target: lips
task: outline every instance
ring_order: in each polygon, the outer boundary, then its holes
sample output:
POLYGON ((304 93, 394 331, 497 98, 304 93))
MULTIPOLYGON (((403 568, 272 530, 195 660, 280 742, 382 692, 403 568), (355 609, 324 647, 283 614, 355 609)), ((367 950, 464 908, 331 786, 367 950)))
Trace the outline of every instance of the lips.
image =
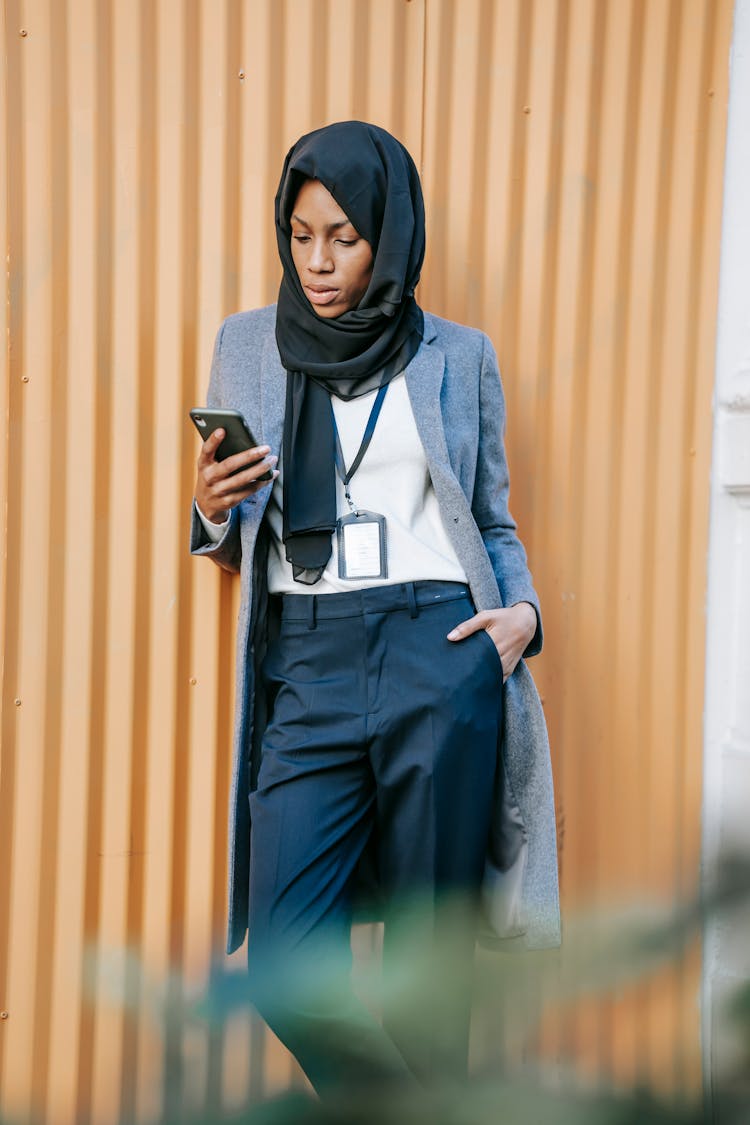
POLYGON ((333 303, 339 295, 339 289, 320 286, 305 286, 305 291, 312 304, 317 305, 327 305, 333 303))

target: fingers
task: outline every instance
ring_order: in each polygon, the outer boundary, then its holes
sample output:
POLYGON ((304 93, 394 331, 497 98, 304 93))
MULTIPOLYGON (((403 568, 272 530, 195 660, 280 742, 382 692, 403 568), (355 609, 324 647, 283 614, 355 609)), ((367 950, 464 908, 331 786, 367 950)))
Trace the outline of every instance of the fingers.
POLYGON ((221 460, 217 459, 217 452, 224 434, 221 428, 211 434, 202 445, 198 459, 197 466, 207 485, 212 487, 236 475, 238 482, 244 470, 244 482, 255 480, 275 465, 278 458, 269 456, 271 446, 261 445, 238 453, 221 460))
POLYGON ((198 465, 199 469, 214 462, 215 458, 215 454, 225 435, 224 429, 218 428, 212 432, 202 444, 198 460, 198 465))
POLYGON ((457 625, 447 634, 447 638, 452 641, 459 641, 482 629, 486 629, 490 619, 488 615, 484 610, 457 625))
POLYGON ((277 470, 273 468, 277 461, 277 457, 273 457, 261 462, 244 472, 237 473, 223 480, 213 489, 213 493, 217 498, 227 502, 228 506, 234 506, 249 495, 253 494, 277 478, 279 474, 277 470), (262 479, 269 470, 272 469, 272 476, 268 480, 262 479))
POLYGON ((270 449, 269 445, 262 445, 228 457, 221 461, 215 461, 215 467, 219 471, 217 475, 224 476, 240 475, 240 471, 252 467, 256 467, 260 476, 272 466, 271 461, 275 465, 278 459, 277 457, 269 457, 270 449))
POLYGON ((218 428, 202 443, 198 459, 198 470, 204 469, 210 466, 216 466, 219 476, 228 475, 250 464, 255 462, 269 453, 271 448, 267 445, 263 445, 246 450, 221 460, 217 460, 217 451, 225 436, 224 428, 218 428))
POLYGON ((275 467, 279 458, 270 454, 270 447, 266 445, 258 446, 221 460, 216 460, 216 454, 226 431, 217 429, 203 442, 199 456, 195 497, 202 513, 215 522, 220 515, 223 519, 227 510, 235 507, 243 500, 255 493, 270 482, 262 479, 271 469, 273 481, 279 474, 275 467))
POLYGON ((273 469, 279 459, 273 455, 262 456, 247 466, 247 454, 240 454, 221 462, 217 462, 203 470, 203 479, 206 485, 218 499, 267 483, 259 479, 273 469), (232 463, 237 467, 232 472, 232 463))
POLYGON ((503 683, 505 683, 514 670, 521 653, 521 649, 506 638, 497 629, 498 622, 497 611, 481 611, 472 617, 460 623, 447 634, 447 639, 456 642, 463 640, 475 633, 484 629, 497 649, 503 670, 503 683))

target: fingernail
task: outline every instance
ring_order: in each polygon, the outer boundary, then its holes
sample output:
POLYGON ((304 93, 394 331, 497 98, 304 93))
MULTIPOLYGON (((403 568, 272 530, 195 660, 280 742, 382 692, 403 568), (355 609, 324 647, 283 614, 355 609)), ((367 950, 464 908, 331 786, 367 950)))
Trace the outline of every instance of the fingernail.
POLYGON ((278 455, 272 455, 268 457, 267 456, 266 460, 269 465, 275 465, 278 461, 278 455))
POLYGON ((446 635, 448 640, 454 640, 458 639, 459 635, 458 631, 454 629, 446 635))

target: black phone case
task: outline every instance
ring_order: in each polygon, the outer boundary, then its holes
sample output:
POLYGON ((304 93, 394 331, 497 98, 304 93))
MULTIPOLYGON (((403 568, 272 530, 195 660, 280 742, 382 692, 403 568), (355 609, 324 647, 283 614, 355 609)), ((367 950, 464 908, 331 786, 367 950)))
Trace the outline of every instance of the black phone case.
MULTIPOLYGON (((216 452, 216 460, 222 461, 231 456, 262 444, 256 440, 244 418, 239 411, 212 409, 207 408, 190 410, 190 417, 204 442, 217 428, 225 429, 225 436, 216 452)), ((258 480, 270 480, 273 474, 270 470, 258 480)))

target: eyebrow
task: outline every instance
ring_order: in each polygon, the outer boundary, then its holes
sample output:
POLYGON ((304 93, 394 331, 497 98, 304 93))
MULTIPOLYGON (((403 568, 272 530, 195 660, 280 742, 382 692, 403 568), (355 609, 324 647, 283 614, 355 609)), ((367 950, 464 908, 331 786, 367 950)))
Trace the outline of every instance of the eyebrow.
MULTIPOLYGON (((334 231, 346 226, 353 226, 353 224, 347 219, 341 221, 329 224, 325 227, 326 231, 334 231)), ((294 212, 291 217, 291 218, 311 230, 311 225, 301 217, 294 212)))

